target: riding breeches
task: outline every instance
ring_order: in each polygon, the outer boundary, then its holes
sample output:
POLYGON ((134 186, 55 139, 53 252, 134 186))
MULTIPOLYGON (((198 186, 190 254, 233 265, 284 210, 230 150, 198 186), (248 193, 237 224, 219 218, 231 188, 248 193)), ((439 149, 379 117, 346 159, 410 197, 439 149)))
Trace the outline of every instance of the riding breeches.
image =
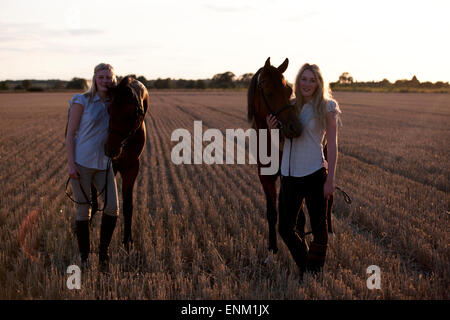
POLYGON ((71 179, 71 183, 75 201, 77 202, 76 207, 76 221, 84 221, 89 220, 91 211, 90 203, 91 201, 91 183, 93 183, 97 190, 101 195, 104 206, 104 213, 114 217, 118 215, 119 208, 116 183, 112 167, 109 168, 109 171, 89 168, 76 164, 80 174, 80 179, 71 179), (106 179, 106 174, 108 175, 106 179), (105 187, 105 182, 107 183, 105 187))
POLYGON ((327 175, 326 168, 322 168, 308 176, 300 177, 282 176, 279 199, 279 233, 285 243, 290 251, 296 263, 302 270, 309 269, 320 269, 324 264, 328 239, 327 226, 327 200, 324 196, 324 185, 327 175), (305 201, 309 216, 314 239, 309 248, 305 240, 305 215, 302 209, 303 200, 305 201))

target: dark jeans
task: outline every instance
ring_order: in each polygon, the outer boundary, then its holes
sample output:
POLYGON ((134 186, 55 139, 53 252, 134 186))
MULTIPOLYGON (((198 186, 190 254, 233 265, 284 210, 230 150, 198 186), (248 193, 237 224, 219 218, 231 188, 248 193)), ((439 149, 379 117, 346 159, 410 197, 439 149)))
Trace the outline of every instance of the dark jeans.
POLYGON ((279 199, 279 233, 285 243, 290 251, 297 265, 304 272, 308 264, 312 269, 319 269, 323 267, 328 239, 326 214, 327 206, 327 201, 324 197, 323 189, 327 176, 326 168, 322 168, 317 171, 305 177, 300 177, 282 176, 279 199), (308 246, 305 240, 305 214, 301 208, 304 200, 305 200, 309 215, 313 235, 314 239, 311 245, 310 252, 308 256, 308 246), (319 261, 316 259, 319 255, 319 261))

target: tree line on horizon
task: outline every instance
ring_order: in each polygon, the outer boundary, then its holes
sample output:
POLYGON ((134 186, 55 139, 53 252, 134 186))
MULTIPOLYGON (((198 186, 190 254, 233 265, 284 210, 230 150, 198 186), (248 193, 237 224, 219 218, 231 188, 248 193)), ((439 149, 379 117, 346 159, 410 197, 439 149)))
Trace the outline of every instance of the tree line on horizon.
POLYGON ((419 92, 450 92, 450 86, 449 82, 438 81, 434 83, 428 81, 424 82, 420 82, 415 75, 409 80, 405 79, 397 80, 393 83, 385 78, 380 81, 368 81, 362 82, 354 81, 353 77, 347 72, 343 72, 337 81, 330 83, 330 88, 334 91, 377 91, 410 92, 418 91, 419 92))
MULTIPOLYGON (((149 89, 247 89, 254 74, 252 73, 246 73, 238 77, 230 71, 215 74, 211 79, 185 79, 159 78, 152 80, 147 79, 143 76, 129 75, 140 81, 149 89)), ((354 81, 353 77, 347 72, 343 72, 336 82, 330 82, 330 88, 334 91, 393 91, 404 92, 417 91, 450 92, 450 84, 447 82, 438 81, 434 83, 430 82, 420 82, 415 75, 411 80, 402 79, 392 83, 386 79, 379 81, 362 82, 354 81)), ((8 80, 0 81, 0 90, 5 91, 23 91, 36 92, 51 91, 74 90, 85 90, 89 87, 89 83, 86 79, 75 77, 68 81, 55 79, 49 80, 8 80)), ((119 76, 118 78, 119 82, 123 77, 119 76)))
MULTIPOLYGON (((247 88, 253 75, 252 73, 247 73, 238 77, 233 73, 229 71, 217 74, 209 79, 199 79, 195 80, 189 79, 158 78, 153 80, 146 79, 145 76, 137 76, 133 74, 130 75, 144 84, 148 89, 234 89, 247 88)), ((76 90, 86 90, 90 84, 88 80, 81 78, 75 77, 68 81, 54 79, 50 80, 32 80, 28 79, 22 80, 8 80, 0 81, 0 90, 28 91, 35 92, 41 91, 76 90)), ((124 77, 118 75, 118 82, 124 77)))

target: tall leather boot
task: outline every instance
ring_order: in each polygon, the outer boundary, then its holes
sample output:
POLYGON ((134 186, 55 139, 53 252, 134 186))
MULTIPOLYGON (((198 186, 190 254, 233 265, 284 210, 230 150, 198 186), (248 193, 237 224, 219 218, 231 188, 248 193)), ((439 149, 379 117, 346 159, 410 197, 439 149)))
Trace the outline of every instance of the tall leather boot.
POLYGON ((102 217, 100 236, 99 255, 99 265, 100 271, 105 273, 109 273, 109 258, 108 249, 113 235, 117 220, 117 216, 111 216, 107 214, 103 214, 102 217))
POLYGON ((87 220, 85 221, 76 221, 76 234, 78 242, 79 250, 81 258, 81 268, 83 269, 87 267, 88 267, 88 259, 90 251, 90 238, 89 221, 87 220))
POLYGON ((316 274, 322 271, 322 269, 325 263, 326 254, 327 248, 327 244, 320 244, 316 242, 313 241, 310 245, 306 264, 307 270, 312 273, 316 274))
POLYGON ((302 238, 301 242, 298 244, 299 246, 297 249, 297 254, 293 256, 296 263, 299 269, 300 275, 300 281, 304 280, 303 279, 304 272, 307 271, 307 263, 308 249, 308 245, 305 238, 302 238))

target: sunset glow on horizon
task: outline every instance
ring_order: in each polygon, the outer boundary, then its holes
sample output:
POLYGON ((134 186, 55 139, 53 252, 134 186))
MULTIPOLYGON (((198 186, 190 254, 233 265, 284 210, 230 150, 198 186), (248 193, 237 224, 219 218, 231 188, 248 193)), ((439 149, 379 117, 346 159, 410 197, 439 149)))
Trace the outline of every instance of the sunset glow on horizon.
POLYGON ((291 61, 285 75, 288 81, 293 82, 297 71, 306 62, 318 64, 328 81, 336 81, 342 72, 349 72, 356 81, 379 81, 385 78, 393 82, 399 79, 411 79, 415 74, 421 82, 450 81, 449 41, 450 25, 448 18, 450 2, 442 0, 420 1, 379 1, 375 3, 362 1, 225 1, 145 1, 131 0, 124 2, 82 1, 57 1, 45 0, 37 2, 16 0, 0 2, 0 80, 39 79, 57 79, 68 80, 74 77, 91 78, 94 66, 101 62, 111 63, 119 75, 131 74, 142 75, 149 79, 164 78, 204 79, 226 71, 231 71, 237 76, 258 70, 269 56, 273 65, 280 65, 286 57, 291 61))

